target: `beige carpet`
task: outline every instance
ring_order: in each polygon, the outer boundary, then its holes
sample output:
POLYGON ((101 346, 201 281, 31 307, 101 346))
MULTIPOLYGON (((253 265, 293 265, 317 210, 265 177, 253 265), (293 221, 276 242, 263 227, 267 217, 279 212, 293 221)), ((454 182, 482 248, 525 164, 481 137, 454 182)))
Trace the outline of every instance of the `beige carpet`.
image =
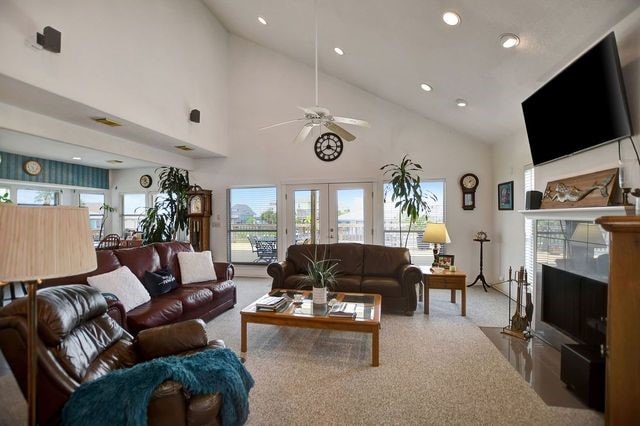
MULTIPOLYGON (((502 326, 507 316, 506 298, 494 291, 486 293, 478 286, 469 289, 466 319, 459 315, 459 306, 449 303, 449 291, 431 291, 430 316, 422 315, 422 303, 413 317, 385 314, 382 319, 380 367, 370 367, 371 348, 370 337, 365 334, 288 328, 250 324, 246 365, 257 383, 250 395, 250 425, 275 424, 479 424, 598 425, 603 423, 601 415, 588 410, 548 407, 515 371, 477 326, 502 326)), ((240 310, 270 288, 266 279, 237 279, 239 301, 235 308, 221 315, 208 324, 207 329, 210 338, 222 338, 234 351, 240 351, 240 310)), ((16 398, 17 386, 10 375, 0 376, 0 425, 25 424, 24 403, 21 397, 16 398)))

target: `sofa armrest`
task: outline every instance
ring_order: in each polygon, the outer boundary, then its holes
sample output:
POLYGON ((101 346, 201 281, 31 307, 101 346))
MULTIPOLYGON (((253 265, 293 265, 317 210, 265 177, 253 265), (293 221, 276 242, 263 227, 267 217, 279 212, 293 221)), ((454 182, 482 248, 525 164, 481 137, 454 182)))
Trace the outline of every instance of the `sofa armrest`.
POLYGON ((410 315, 417 309, 417 296, 415 283, 416 284, 422 281, 422 273, 419 267, 411 264, 408 264, 401 267, 397 276, 402 289, 402 293, 406 300, 405 313, 410 315))
POLYGON ((218 280, 233 280, 235 273, 235 269, 232 263, 224 262, 214 262, 214 269, 218 280))
POLYGON ((203 349, 207 347, 208 343, 204 321, 199 319, 195 319, 153 328, 140 331, 137 336, 137 343, 138 351, 143 359, 146 360, 164 356, 175 355, 196 349, 203 349))
POLYGON ((127 321, 127 317, 125 308, 121 301, 117 300, 107 300, 107 314, 119 324, 123 329, 128 330, 126 325, 127 321))
POLYGON ((294 267, 292 263, 286 260, 285 261, 277 262, 270 263, 267 268, 267 274, 273 278, 272 285, 272 290, 278 288, 284 288, 284 280, 289 276, 294 274, 294 267))

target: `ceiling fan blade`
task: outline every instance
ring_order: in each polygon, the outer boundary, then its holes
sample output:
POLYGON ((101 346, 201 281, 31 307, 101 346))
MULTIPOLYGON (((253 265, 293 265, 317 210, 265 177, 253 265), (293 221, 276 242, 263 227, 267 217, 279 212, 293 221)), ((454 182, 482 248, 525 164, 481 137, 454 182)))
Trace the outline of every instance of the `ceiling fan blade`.
POLYGON ((350 142, 356 139, 356 136, 352 134, 340 126, 336 124, 333 122, 327 122, 323 124, 325 127, 335 133, 343 139, 350 142))
POLYGON ((294 144, 296 143, 303 142, 307 137, 310 133, 313 127, 314 126, 310 123, 302 127, 302 128, 294 140, 294 144))
POLYGON ((301 118, 293 120, 292 120, 279 123, 264 127, 260 128, 259 131, 260 131, 284 125, 306 120, 306 118, 301 118))
POLYGON ((366 121, 358 119, 343 117, 338 117, 334 116, 333 121, 340 123, 349 124, 364 127, 370 127, 370 124, 366 121))

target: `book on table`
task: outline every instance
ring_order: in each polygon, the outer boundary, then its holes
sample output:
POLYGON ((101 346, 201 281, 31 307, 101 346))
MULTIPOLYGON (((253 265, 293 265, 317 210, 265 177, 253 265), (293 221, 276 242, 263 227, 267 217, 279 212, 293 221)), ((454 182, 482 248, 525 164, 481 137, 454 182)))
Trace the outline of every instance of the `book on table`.
POLYGON ((356 310, 357 304, 355 303, 341 302, 333 305, 329 312, 329 316, 333 317, 352 318, 356 318, 356 310))
POLYGON ((255 305, 257 310, 264 311, 276 311, 283 307, 287 303, 287 299, 284 297, 265 296, 257 301, 255 305))

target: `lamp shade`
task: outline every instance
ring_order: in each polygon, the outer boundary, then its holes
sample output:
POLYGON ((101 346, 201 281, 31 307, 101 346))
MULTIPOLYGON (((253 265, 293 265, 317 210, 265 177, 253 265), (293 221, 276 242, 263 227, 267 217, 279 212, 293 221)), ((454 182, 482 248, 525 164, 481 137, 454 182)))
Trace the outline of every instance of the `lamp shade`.
POLYGON ((450 243, 451 241, 445 225, 444 223, 428 223, 423 234, 423 242, 434 243, 450 243))
POLYGON ((605 245, 606 243, 603 237, 600 225, 596 224, 582 223, 578 223, 576 228, 571 238, 572 241, 593 244, 605 245))
POLYGON ((55 207, 37 206, 20 206, 2 203, 0 209, 0 281, 27 281, 52 278, 84 273, 97 269, 96 254, 89 225, 88 208, 60 206, 55 207))

